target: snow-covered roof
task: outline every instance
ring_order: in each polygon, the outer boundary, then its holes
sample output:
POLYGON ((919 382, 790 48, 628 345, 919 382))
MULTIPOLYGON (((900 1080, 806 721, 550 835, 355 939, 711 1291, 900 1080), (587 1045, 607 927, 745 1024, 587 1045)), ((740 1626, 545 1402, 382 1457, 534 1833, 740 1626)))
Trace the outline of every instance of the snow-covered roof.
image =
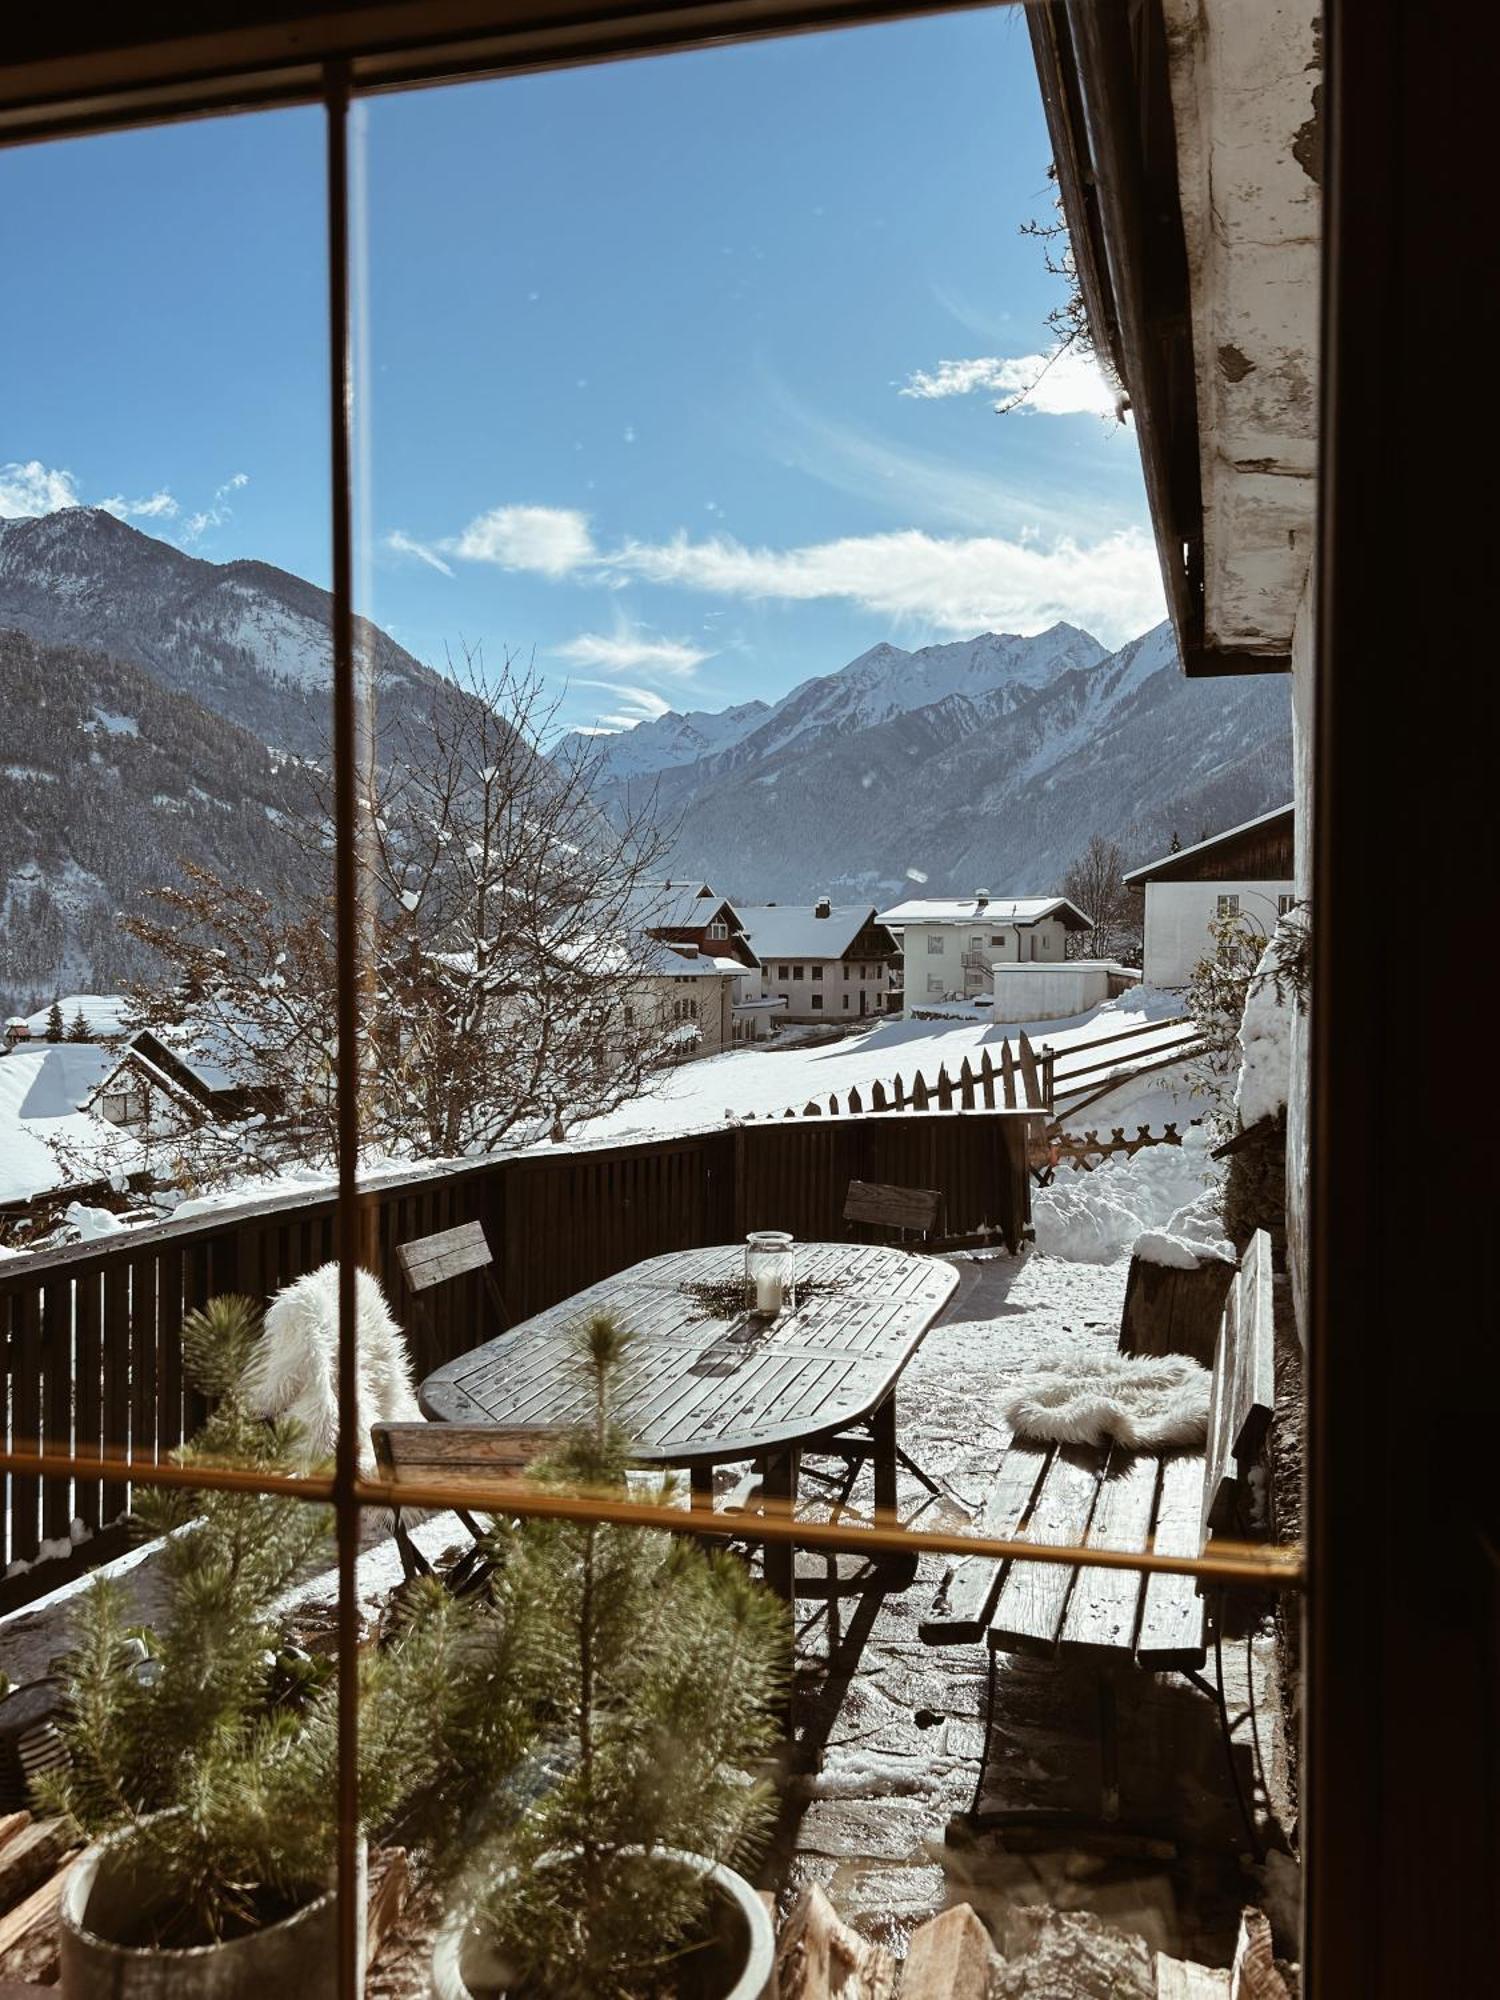
POLYGON ((639 920, 652 930, 691 929, 705 927, 728 900, 702 881, 679 882, 669 881, 662 883, 642 883, 636 901, 641 914, 639 920))
POLYGON ((879 921, 890 925, 991 923, 996 924, 1032 925, 1055 915, 1070 929, 1090 929, 1092 920, 1066 897, 1015 898, 975 897, 952 899, 912 899, 881 913, 879 921))
MULTIPOLYGON (((125 1032, 124 1016, 129 1003, 124 995, 91 993, 62 995, 57 1003, 67 1029, 81 1011, 92 1037, 99 1038, 118 1036, 125 1032)), ((51 1008, 50 1004, 29 1016, 28 1024, 34 1035, 45 1033, 51 1008)))
POLYGON ((94 1043, 24 1044, 0 1059, 0 1202, 22 1202, 38 1194, 96 1179, 111 1171, 132 1172, 140 1165, 140 1145, 131 1135, 82 1107, 119 1063, 119 1055, 94 1043), (75 1148, 76 1163, 65 1156, 75 1148))
POLYGON ((1188 846, 1180 847, 1126 872, 1122 879, 1128 885, 1143 884, 1160 870, 1187 862, 1194 857, 1202 858, 1221 845, 1226 845, 1256 831, 1269 828, 1284 820, 1290 828, 1294 821, 1294 804, 1288 803, 1188 846))
POLYGON ((802 906, 791 904, 771 904, 761 906, 735 905, 754 952, 759 959, 820 959, 841 958, 865 926, 878 921, 872 904, 802 906), (816 915, 817 908, 826 908, 827 915, 816 915))
POLYGON ((738 961, 678 947, 652 939, 649 950, 648 969, 657 975, 677 978, 698 976, 719 977, 742 974, 749 970, 738 961))

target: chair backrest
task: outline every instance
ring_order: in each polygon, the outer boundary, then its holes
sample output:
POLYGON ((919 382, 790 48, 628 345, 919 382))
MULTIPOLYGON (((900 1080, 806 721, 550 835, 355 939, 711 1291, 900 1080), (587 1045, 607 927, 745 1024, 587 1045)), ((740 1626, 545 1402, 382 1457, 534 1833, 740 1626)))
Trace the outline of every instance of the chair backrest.
POLYGON ((374 1425, 370 1434, 380 1475, 396 1483, 420 1484, 440 1480, 446 1483, 514 1477, 519 1475, 567 1434, 560 1427, 508 1428, 498 1426, 411 1422, 374 1425))
POLYGON ((1274 1411, 1275 1351, 1271 1238, 1259 1229, 1250 1241, 1225 1301, 1215 1355, 1206 1451, 1202 1522, 1204 1541, 1212 1531, 1221 1531, 1232 1522, 1232 1487, 1248 1468, 1265 1438, 1274 1411))
POLYGON ((1118 1345, 1121 1355, 1187 1355, 1210 1369, 1214 1364, 1226 1296, 1237 1274, 1234 1262, 1209 1255, 1194 1266, 1167 1266, 1133 1253, 1130 1263, 1118 1345))
POLYGON ((943 1198, 940 1191, 906 1188, 850 1180, 843 1212, 843 1220, 930 1234, 936 1227, 943 1198))
POLYGON ((508 1313, 494 1270, 494 1261, 482 1223, 476 1221, 447 1229, 396 1247, 396 1260, 419 1317, 430 1330, 432 1324, 427 1295, 438 1285, 477 1272, 482 1273, 488 1299, 500 1331, 508 1325, 508 1313))

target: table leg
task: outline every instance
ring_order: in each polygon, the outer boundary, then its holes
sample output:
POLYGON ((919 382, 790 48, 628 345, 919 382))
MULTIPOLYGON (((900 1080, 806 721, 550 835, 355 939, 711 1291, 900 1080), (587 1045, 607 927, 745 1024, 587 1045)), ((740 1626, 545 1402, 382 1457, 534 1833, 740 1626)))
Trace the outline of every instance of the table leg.
POLYGON ((897 1526, 897 1449, 896 1394, 894 1388, 875 1411, 872 1418, 875 1515, 877 1525, 884 1527, 897 1526))
MULTIPOLYGON (((768 1510, 789 1519, 794 1511, 798 1484, 799 1454, 794 1448, 767 1456, 761 1481, 763 1501, 768 1510)), ((789 1606, 793 1604, 795 1595, 795 1546, 791 1541, 769 1540, 764 1544, 764 1573, 767 1584, 789 1606)))

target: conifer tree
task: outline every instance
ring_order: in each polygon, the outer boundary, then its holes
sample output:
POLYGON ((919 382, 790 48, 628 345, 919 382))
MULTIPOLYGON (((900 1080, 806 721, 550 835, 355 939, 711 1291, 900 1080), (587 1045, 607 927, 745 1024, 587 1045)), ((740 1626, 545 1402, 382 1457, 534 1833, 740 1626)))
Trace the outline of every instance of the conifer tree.
POLYGON ((68 1029, 67 1039, 74 1043, 89 1043, 92 1039, 92 1032, 80 1005, 68 1029))
POLYGON ((54 998, 48 1013, 45 1030, 45 1039, 52 1043, 62 1042, 65 1037, 65 1028, 59 1000, 54 998))

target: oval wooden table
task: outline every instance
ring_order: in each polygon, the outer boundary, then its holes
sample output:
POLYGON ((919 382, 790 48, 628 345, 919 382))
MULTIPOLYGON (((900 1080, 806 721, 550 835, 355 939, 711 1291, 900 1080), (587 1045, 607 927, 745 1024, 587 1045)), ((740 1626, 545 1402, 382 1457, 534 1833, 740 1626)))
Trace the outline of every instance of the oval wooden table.
MULTIPOLYGON (((715 1310, 697 1288, 743 1281, 744 1245, 719 1246, 652 1257, 534 1316, 427 1376, 418 1390, 422 1410, 432 1421, 530 1431, 569 1425, 585 1418, 591 1400, 575 1359, 574 1330, 592 1312, 609 1310, 634 1337, 614 1390, 613 1415, 631 1437, 639 1462, 690 1468, 695 1505, 712 1505, 712 1468, 721 1463, 760 1461, 767 1501, 795 1502, 799 1453, 861 1425, 870 1424, 877 1518, 895 1516, 897 1449, 895 1390, 899 1377, 959 1281, 953 1265, 891 1247, 805 1242, 796 1247, 797 1305, 771 1321, 715 1310)), ((794 1589, 794 1550, 779 1542, 766 1548, 766 1579, 787 1599, 794 1589)))

